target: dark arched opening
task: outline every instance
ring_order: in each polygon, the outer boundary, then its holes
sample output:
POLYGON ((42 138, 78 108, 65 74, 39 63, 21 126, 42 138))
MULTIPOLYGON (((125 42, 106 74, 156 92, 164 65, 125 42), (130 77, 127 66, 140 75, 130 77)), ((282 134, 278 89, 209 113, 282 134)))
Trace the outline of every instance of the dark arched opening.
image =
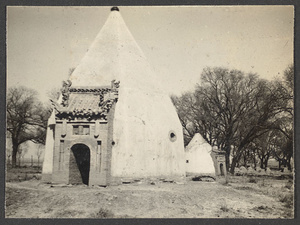
POLYGON ((83 184, 81 183, 88 185, 89 181, 90 163, 90 150, 86 145, 82 144, 76 144, 72 146, 70 154, 69 171, 69 183, 74 184, 83 184))
POLYGON ((225 175, 224 170, 224 166, 222 162, 220 165, 220 170, 221 176, 224 176, 225 175))

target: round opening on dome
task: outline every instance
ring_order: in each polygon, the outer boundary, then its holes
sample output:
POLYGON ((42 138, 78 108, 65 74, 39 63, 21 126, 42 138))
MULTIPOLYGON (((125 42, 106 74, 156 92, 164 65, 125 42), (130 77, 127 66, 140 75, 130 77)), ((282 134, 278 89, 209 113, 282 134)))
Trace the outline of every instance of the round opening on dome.
POLYGON ((174 131, 170 131, 169 134, 169 138, 172 142, 176 141, 177 137, 174 131))
POLYGON ((115 6, 111 8, 111 11, 119 11, 119 8, 115 6))
POLYGON ((112 141, 112 145, 115 145, 115 141, 112 141))

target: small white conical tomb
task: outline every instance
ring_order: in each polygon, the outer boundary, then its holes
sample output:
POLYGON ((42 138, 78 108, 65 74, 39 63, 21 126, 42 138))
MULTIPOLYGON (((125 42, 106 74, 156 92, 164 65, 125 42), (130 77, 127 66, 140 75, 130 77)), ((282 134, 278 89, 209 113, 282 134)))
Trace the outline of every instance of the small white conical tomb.
POLYGON ((86 54, 83 58, 70 77, 72 83, 72 87, 83 86, 99 86, 110 85, 112 80, 120 81, 119 98, 116 105, 113 123, 113 144, 111 162, 111 177, 130 177, 134 178, 155 177, 176 177, 185 175, 184 155, 184 150, 182 128, 178 116, 169 96, 166 94, 160 81, 151 68, 146 58, 127 27, 118 10, 113 10, 110 14, 105 24, 99 33, 86 54))
POLYGON ((213 160, 210 154, 212 149, 212 148, 204 139, 199 133, 196 133, 190 142, 187 146, 185 150, 186 166, 186 171, 187 173, 198 174, 215 174, 215 170, 213 160))

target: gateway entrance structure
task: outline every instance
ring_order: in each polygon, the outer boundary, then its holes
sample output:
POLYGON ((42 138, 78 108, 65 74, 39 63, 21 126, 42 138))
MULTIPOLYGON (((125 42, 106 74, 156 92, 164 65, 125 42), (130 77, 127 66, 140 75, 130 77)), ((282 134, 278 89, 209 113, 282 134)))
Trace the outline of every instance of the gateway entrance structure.
POLYGON ((178 116, 169 96, 164 90, 159 79, 152 70, 144 55, 132 36, 122 18, 117 7, 113 7, 106 22, 80 63, 75 69, 63 86, 62 95, 57 103, 53 103, 54 110, 48 122, 45 157, 43 167, 43 181, 58 183, 82 183, 90 185, 108 185, 122 182, 122 179, 161 178, 178 178, 185 175, 184 150, 182 128, 178 116))

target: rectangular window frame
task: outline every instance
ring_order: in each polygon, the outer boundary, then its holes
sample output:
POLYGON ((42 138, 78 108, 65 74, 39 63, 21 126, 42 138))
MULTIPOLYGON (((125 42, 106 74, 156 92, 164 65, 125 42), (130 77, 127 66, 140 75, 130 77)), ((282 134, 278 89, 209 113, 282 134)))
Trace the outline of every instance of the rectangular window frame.
POLYGON ((87 125, 79 124, 77 125, 72 125, 72 134, 77 136, 78 135, 89 136, 90 134, 90 125, 87 125))

